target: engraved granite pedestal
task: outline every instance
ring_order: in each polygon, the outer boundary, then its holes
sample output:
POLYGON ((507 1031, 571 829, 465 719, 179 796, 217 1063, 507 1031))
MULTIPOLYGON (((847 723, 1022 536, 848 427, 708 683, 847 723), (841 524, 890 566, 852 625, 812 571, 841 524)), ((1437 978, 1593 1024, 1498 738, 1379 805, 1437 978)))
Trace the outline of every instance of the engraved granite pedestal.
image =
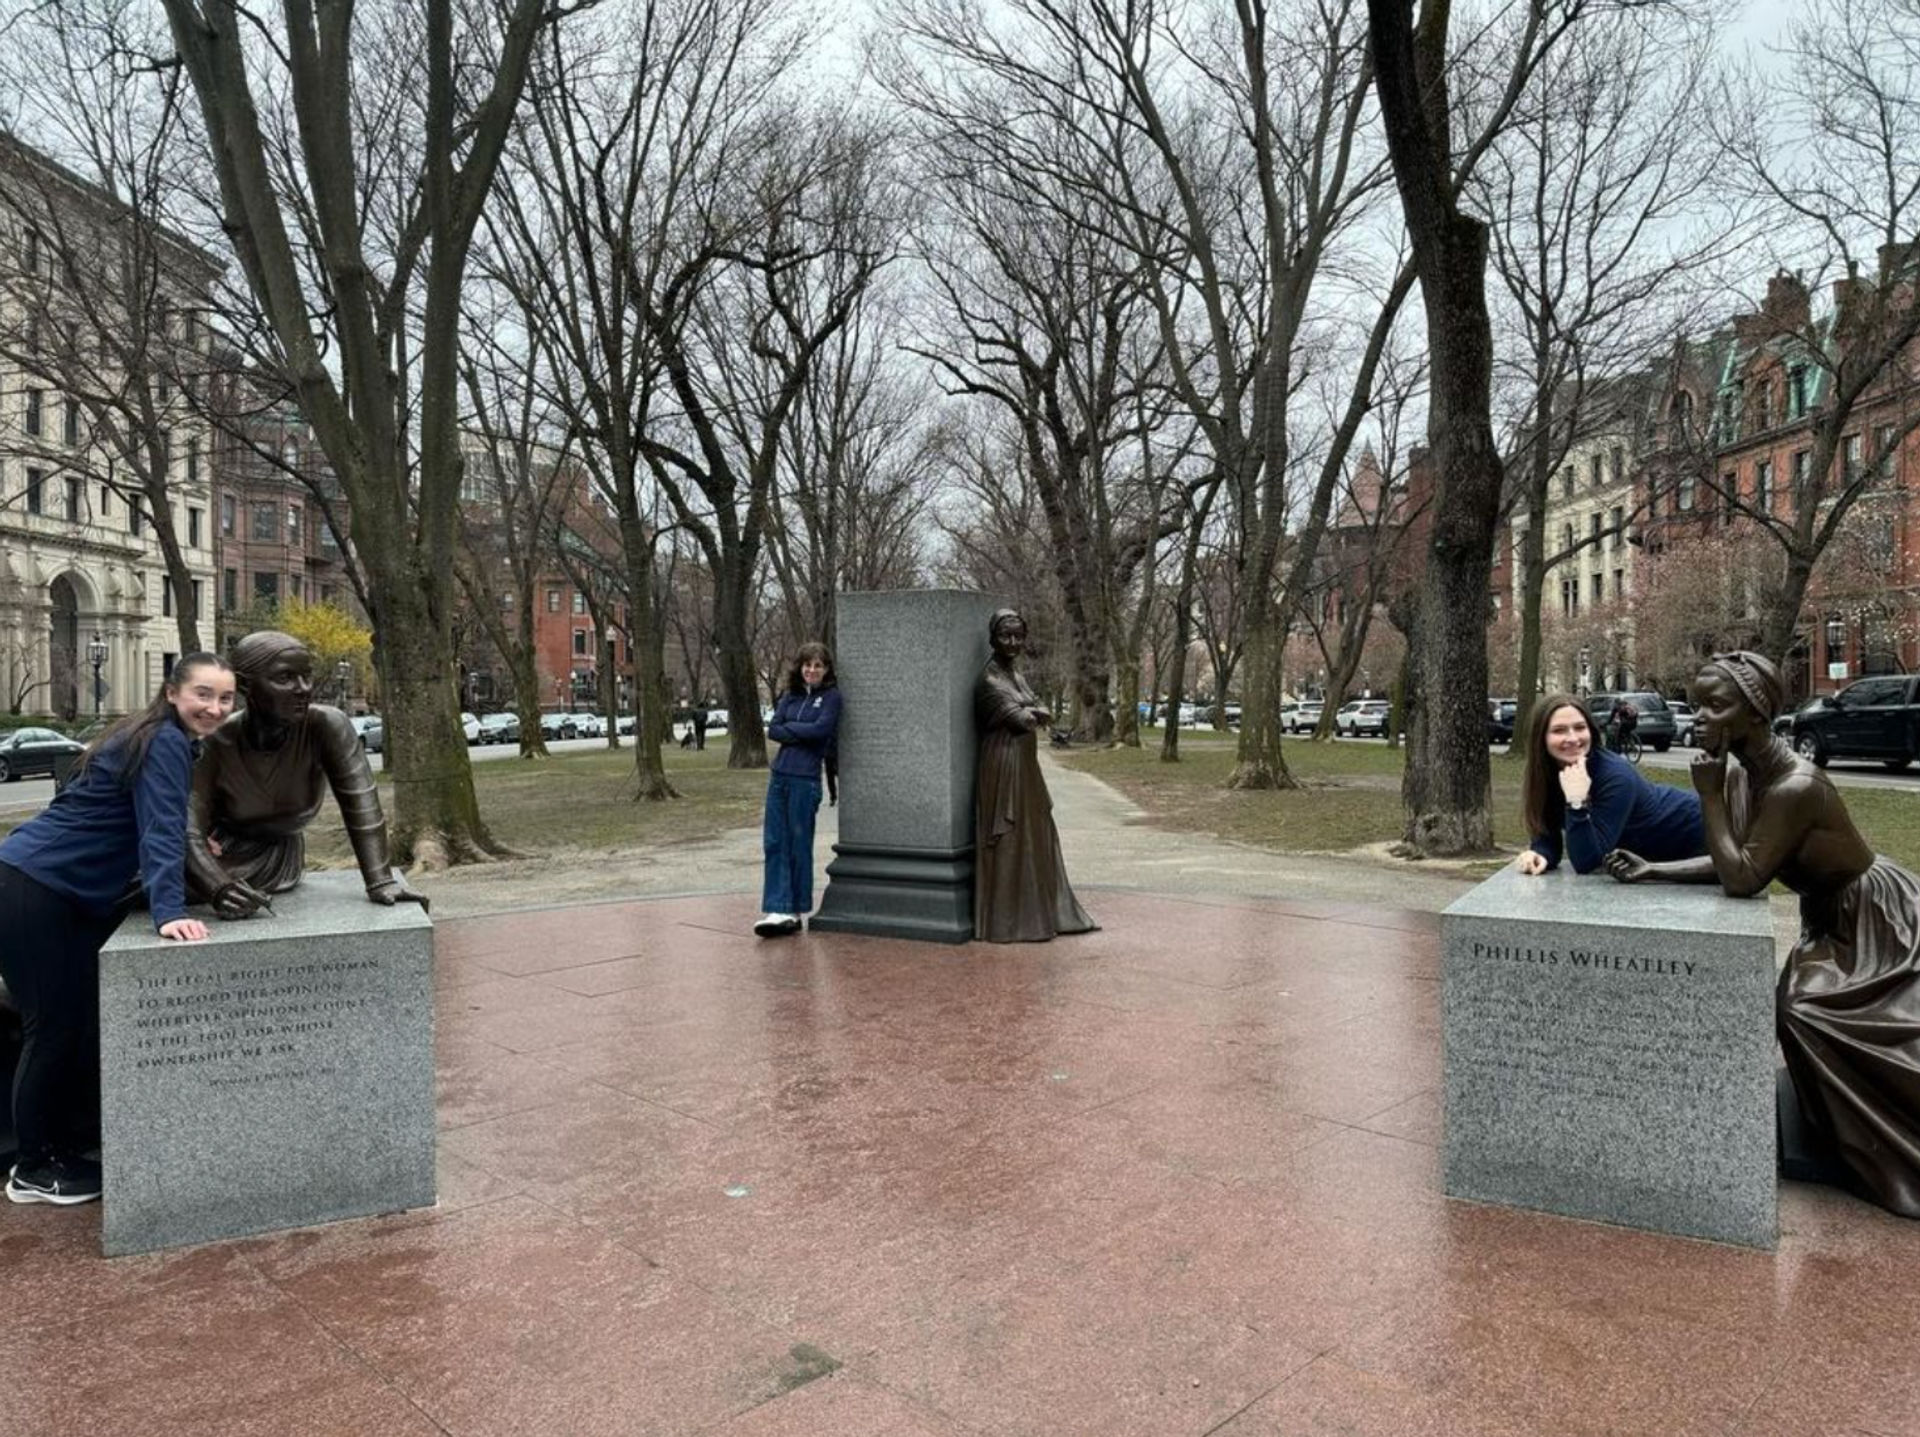
POLYGON ((242 922, 212 922, 209 942, 188 945, 158 939, 146 914, 134 914, 103 950, 100 969, 102 1126, 105 1200, 102 1245, 111 1256, 432 1205, 435 1201, 435 1131, 431 923, 417 904, 387 908, 369 903, 357 873, 308 873, 299 888, 274 900, 275 913, 242 922))
POLYGON ((837 676, 846 701, 839 737, 840 788, 839 839, 813 929, 953 943, 967 942, 972 935, 973 807, 977 742, 972 711, 973 684, 989 656, 986 621, 1001 601, 972 592, 935 590, 842 594, 837 601, 837 676))
POLYGON ((1444 913, 1445 1187, 1448 1195, 1771 1249, 1776 1240, 1774 941, 1766 900, 1735 900, 1706 885, 1618 885, 1608 878, 1560 871, 1531 879, 1508 867, 1451 905, 1444 913))

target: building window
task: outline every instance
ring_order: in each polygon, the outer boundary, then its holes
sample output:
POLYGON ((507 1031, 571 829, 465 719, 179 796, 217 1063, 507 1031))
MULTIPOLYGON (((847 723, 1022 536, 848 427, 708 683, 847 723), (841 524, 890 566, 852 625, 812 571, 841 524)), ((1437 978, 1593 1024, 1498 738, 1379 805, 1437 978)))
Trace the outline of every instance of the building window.
POLYGON ((78 478, 69 477, 66 482, 65 516, 68 521, 78 523, 81 518, 82 483, 78 478))
POLYGON ((236 499, 230 494, 222 494, 221 499, 220 531, 224 537, 234 537, 236 528, 236 499))
POLYGON ((279 597, 279 574, 271 572, 256 572, 253 578, 253 595, 256 602, 268 604, 277 604, 279 597))
POLYGON ((576 628, 573 632, 573 653, 577 656, 587 655, 589 651, 589 634, 587 630, 576 628))
POLYGON ((287 509, 287 520, 288 544, 296 548, 301 547, 302 527, 301 511, 299 506, 290 504, 287 509))
POLYGON ((1597 547, 1600 541, 1601 535, 1602 515, 1597 509, 1589 513, 1589 540, 1591 544, 1597 547))
POLYGON ((197 435, 189 437, 187 445, 187 481, 192 482, 198 482, 200 475, 200 440, 197 435))
POLYGON ((302 575, 296 573, 288 575, 288 591, 291 598, 295 600, 303 599, 304 593, 304 581, 302 575))
POLYGON ((203 512, 200 508, 190 506, 187 511, 188 515, 188 539, 190 547, 199 548, 202 543, 202 528, 203 512))
POLYGON ((69 446, 78 445, 80 438, 80 410, 77 401, 70 399, 65 401, 63 421, 64 441, 69 446))
POLYGON ((1574 467, 1570 464, 1563 468, 1562 475, 1563 497, 1571 497, 1574 491, 1575 481, 1575 474, 1574 467))
POLYGON ((1615 549, 1620 548, 1624 543, 1624 510, 1622 505, 1616 505, 1612 507, 1610 518, 1610 525, 1611 533, 1609 547, 1615 549))
POLYGON ((546 610, 550 613, 556 613, 560 611, 561 605, 561 590, 557 587, 549 587, 546 591, 546 610))
POLYGON ((576 615, 586 614, 586 606, 584 594, 576 589, 572 596, 572 612, 576 615))
POLYGON ((1792 481, 1796 502, 1804 498, 1810 477, 1810 450, 1801 450, 1795 452, 1792 458, 1792 481))
POLYGON ((43 494, 45 478, 45 471, 29 467, 26 471, 26 508, 28 513, 37 515, 43 513, 43 494))
POLYGON ((278 537, 278 505, 271 502, 260 502, 252 505, 252 540, 260 542, 274 542, 278 537))
POLYGON ((1844 481, 1850 483, 1854 482, 1859 478, 1862 471, 1862 441, 1859 433, 1843 436, 1841 443, 1842 473, 1844 481))
POLYGON ((170 578, 163 578, 161 585, 161 607, 163 617, 172 617, 174 612, 172 584, 170 578))
POLYGON ((1677 511, 1691 511, 1695 508, 1696 496, 1696 479, 1690 474, 1680 477, 1675 494, 1675 506, 1677 511))
POLYGON ((26 273, 30 276, 40 276, 43 254, 42 238, 37 228, 29 227, 26 232, 24 245, 26 273))
POLYGON ((1623 477, 1624 469, 1624 453, 1623 446, 1617 444, 1611 447, 1609 458, 1610 480, 1614 483, 1619 483, 1623 477))
POLYGON ((42 437, 44 428, 42 391, 36 388, 27 388, 25 392, 25 432, 31 437, 42 437))
POLYGON ((1616 599, 1625 598, 1625 569, 1617 568, 1612 571, 1613 577, 1613 592, 1616 599))
POLYGON ((1600 487, 1604 481, 1604 472, 1602 455, 1596 452, 1589 458, 1589 482, 1591 487, 1600 487))
POLYGON ((1805 416, 1808 405, 1808 370, 1805 364, 1795 364, 1788 369, 1787 419, 1794 421, 1805 416))
POLYGON ((99 516, 103 519, 111 514, 111 488, 103 483, 100 487, 99 506, 99 516))
POLYGON ((130 498, 128 503, 129 515, 129 532, 134 535, 140 535, 143 531, 143 515, 138 498, 130 498))
POLYGON ((233 568, 224 568, 222 575, 222 600, 225 610, 232 611, 238 607, 238 571, 233 568))
MULTIPOLYGON (((1875 441, 1875 459, 1884 459, 1894 451, 1896 426, 1890 423, 1877 426, 1875 441)), ((1889 473, 1892 467, 1888 465, 1885 467, 1889 473)))
POLYGON ((1772 510, 1773 496, 1773 485, 1772 466, 1770 460, 1762 459, 1756 463, 1755 478, 1756 506, 1762 514, 1770 514, 1772 510))
POLYGON ((1603 603, 1605 598, 1605 578, 1604 574, 1598 572, 1591 574, 1591 601, 1596 605, 1603 603))
POLYGON ((1770 377, 1759 382, 1755 387, 1753 414, 1755 431, 1764 431, 1772 427, 1772 386, 1770 377))
POLYGON ((203 612, 203 581, 199 579, 192 579, 191 583, 192 603, 192 612, 190 616, 196 620, 200 618, 203 612))

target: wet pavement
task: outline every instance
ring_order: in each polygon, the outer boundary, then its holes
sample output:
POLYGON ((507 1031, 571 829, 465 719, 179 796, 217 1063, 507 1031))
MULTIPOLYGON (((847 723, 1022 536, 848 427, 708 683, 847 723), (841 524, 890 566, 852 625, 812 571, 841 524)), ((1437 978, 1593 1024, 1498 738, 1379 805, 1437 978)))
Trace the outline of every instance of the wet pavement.
POLYGON ((1315 1437, 1319 1434, 1906 1434, 1920 1432, 1920 1228, 1823 1189, 1784 1186, 1780 1250, 1762 1253, 1445 1200, 1438 1189, 1438 929, 1433 915, 1362 901, 1165 896, 1089 886, 1084 898, 1105 931, 1037 947, 938 948, 839 936, 755 941, 746 894, 614 903, 441 922, 437 935, 442 1205, 436 1210, 114 1262, 98 1259, 98 1209, 0 1208, 0 1260, 10 1319, 0 1333, 0 1429, 121 1434, 713 1434, 717 1437, 1315 1437))

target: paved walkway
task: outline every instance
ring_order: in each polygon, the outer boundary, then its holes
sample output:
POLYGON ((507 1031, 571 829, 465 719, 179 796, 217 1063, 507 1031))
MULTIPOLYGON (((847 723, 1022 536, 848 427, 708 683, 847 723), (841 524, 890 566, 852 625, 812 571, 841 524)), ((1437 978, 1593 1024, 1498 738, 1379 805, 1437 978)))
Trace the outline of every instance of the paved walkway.
POLYGON ((1090 904, 1105 931, 1043 946, 940 948, 826 935, 760 943, 739 931, 740 895, 599 905, 442 922, 438 941, 440 1208, 112 1263, 97 1257, 99 1209, 1 1209, 0 1425, 7 1430, 162 1437, 1287 1437, 1573 1437, 1577 1434, 1902 1437, 1920 1430, 1920 1229, 1830 1191, 1784 1186, 1780 1250, 1755 1252, 1450 1201, 1440 1194, 1436 921, 1379 904, 1156 896, 1108 890, 1090 904))

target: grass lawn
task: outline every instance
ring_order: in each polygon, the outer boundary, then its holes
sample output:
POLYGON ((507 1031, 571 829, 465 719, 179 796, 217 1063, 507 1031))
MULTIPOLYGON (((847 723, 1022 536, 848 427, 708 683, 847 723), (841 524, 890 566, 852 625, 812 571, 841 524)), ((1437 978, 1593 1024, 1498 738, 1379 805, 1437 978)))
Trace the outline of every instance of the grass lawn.
MULTIPOLYGON (((1283 852, 1336 853, 1399 838, 1404 820, 1399 793, 1404 751, 1379 744, 1287 739, 1282 752, 1303 789, 1277 792, 1232 792, 1223 786, 1232 767, 1235 739, 1205 730, 1181 732, 1181 763, 1159 762, 1160 729, 1144 730, 1142 749, 1079 749, 1057 754, 1065 762, 1122 790, 1164 828, 1213 834, 1283 852)), ((1856 824, 1875 850, 1920 873, 1920 793, 1849 787, 1841 791, 1856 824)), ((1526 840, 1519 821, 1521 761, 1497 750, 1491 755, 1496 841, 1515 851, 1526 840)), ((1684 789, 1692 786, 1686 771, 1644 767, 1646 777, 1684 789)))
MULTIPOLYGON (((766 770, 728 770, 725 739, 703 751, 672 749, 666 756, 667 773, 683 799, 669 803, 638 803, 631 801, 633 750, 576 752, 537 762, 506 759, 477 762, 472 765, 481 813, 499 841, 530 856, 565 849, 590 850, 654 847, 701 840, 760 820, 767 780, 766 770)), ((351 866, 352 862, 336 806, 329 800, 307 832, 309 861, 316 867, 351 866)), ((385 810, 392 814, 390 775, 376 774, 385 810)), ((24 814, 0 819, 0 833, 25 820, 24 814)))

